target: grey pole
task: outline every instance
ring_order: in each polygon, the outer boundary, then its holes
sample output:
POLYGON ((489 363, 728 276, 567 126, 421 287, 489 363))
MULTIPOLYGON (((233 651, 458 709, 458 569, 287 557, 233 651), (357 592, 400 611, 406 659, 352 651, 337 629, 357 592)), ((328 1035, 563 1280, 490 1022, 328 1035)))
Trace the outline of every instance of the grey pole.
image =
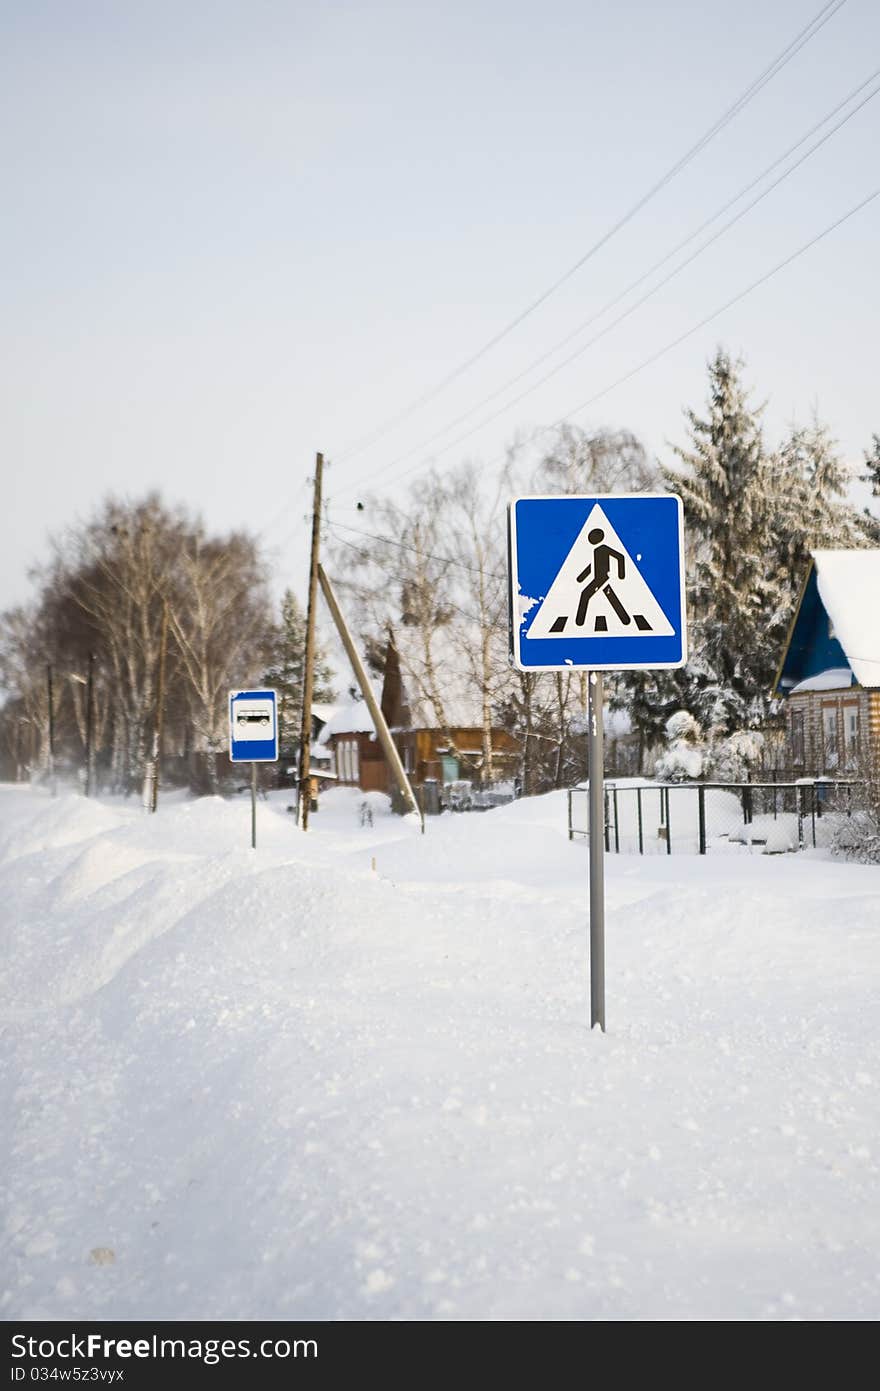
POLYGON ((251 794, 252 807, 251 828, 251 842, 252 848, 256 848, 256 812, 257 790, 257 765, 252 761, 251 794))
POLYGON ((603 675, 599 672, 591 672, 589 679, 589 836, 591 1029, 597 1025, 605 1032, 604 885, 604 776, 603 675))

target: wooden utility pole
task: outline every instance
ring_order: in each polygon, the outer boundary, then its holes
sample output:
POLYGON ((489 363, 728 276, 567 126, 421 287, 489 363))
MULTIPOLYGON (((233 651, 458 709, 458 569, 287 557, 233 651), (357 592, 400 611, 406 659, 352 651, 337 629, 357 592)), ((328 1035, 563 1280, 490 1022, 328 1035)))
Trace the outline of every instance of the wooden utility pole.
POLYGON ((298 820, 303 830, 308 828, 310 801, 311 713, 314 679, 314 659, 322 492, 323 455, 319 452, 316 456, 309 588, 307 614, 299 768, 298 820))
POLYGON ((419 817, 423 835, 425 827, 423 812, 417 801, 379 703, 376 699, 364 666, 342 613, 328 577, 320 565, 318 571, 322 591, 374 722, 376 732, 393 776, 409 809, 419 817))

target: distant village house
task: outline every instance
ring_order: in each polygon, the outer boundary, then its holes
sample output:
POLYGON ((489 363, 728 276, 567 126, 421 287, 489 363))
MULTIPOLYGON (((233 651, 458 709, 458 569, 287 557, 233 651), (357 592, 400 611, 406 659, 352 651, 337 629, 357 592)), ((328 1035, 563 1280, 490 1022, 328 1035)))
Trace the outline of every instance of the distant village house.
POLYGON ((786 747, 793 776, 856 777, 867 759, 880 760, 880 550, 816 550, 812 558, 775 680, 774 694, 785 699, 786 747))

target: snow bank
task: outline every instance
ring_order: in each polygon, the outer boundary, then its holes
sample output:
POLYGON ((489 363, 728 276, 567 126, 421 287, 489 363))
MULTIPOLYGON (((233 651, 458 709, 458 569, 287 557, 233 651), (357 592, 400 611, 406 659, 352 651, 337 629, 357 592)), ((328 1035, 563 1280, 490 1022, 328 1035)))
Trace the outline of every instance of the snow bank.
POLYGON ((342 788, 324 797, 304 836, 277 797, 258 805, 258 850, 249 850, 249 799, 171 804, 155 815, 0 790, 4 918, 0 982, 2 1163, 7 1211, 0 1249, 0 1308, 5 1318, 554 1319, 873 1319, 880 1309, 876 996, 880 973, 877 870, 820 857, 607 858, 608 1035, 587 1030, 586 844, 568 842, 563 792, 476 815, 432 819, 425 835, 379 810, 371 827, 358 820, 358 799, 342 788))

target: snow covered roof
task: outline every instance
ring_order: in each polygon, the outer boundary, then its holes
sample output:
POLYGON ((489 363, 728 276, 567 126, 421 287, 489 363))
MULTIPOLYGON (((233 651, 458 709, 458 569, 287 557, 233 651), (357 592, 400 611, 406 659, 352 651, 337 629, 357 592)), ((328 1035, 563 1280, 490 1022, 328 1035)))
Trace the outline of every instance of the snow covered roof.
POLYGON ((375 726, 365 701, 359 700, 338 708, 321 730, 317 744, 325 744, 333 734, 364 733, 375 733, 375 726))
POLYGON ((335 716, 342 708, 339 704, 322 702, 312 702, 312 714, 325 724, 335 716))
POLYGON ((854 679, 853 673, 850 667, 834 667, 806 678, 791 688, 789 695, 803 692, 842 689, 850 687, 853 683, 854 679))
POLYGON ((820 597, 833 627, 835 637, 842 647, 857 682, 864 687, 880 687, 880 549, 867 550, 817 550, 812 553, 820 597))
POLYGON ((866 689, 880 687, 880 629, 876 616, 880 611, 880 549, 864 550, 814 550, 776 675, 773 691, 784 696, 795 689, 803 691, 848 687, 853 680, 866 689), (846 679, 847 668, 852 677, 846 679))

